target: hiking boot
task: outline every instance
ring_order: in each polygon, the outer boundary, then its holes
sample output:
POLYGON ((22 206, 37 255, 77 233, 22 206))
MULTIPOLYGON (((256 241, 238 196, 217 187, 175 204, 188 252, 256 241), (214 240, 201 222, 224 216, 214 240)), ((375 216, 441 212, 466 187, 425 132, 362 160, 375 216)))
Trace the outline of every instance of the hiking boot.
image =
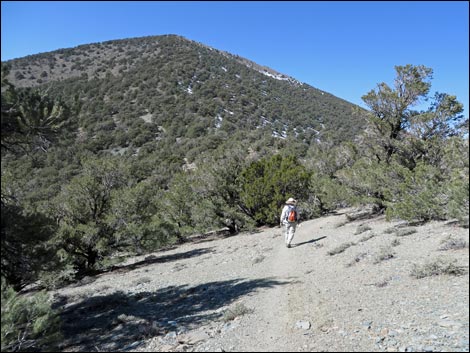
POLYGON ((285 245, 288 247, 286 248, 291 248, 291 245, 289 244, 285 245))

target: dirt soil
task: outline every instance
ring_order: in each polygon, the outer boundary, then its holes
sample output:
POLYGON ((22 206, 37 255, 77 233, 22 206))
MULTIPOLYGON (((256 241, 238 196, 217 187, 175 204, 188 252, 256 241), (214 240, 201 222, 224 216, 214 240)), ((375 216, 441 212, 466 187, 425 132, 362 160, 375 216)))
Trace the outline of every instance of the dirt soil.
POLYGON ((148 255, 132 258, 112 271, 84 279, 80 283, 54 291, 55 306, 62 309, 64 339, 60 350, 69 351, 263 351, 268 352, 311 351, 353 352, 370 351, 469 351, 469 263, 468 230, 450 222, 435 222, 412 226, 403 222, 386 222, 383 216, 349 222, 345 211, 301 223, 297 229, 291 249, 285 247, 281 228, 268 228, 235 236, 196 238, 183 245, 148 255))

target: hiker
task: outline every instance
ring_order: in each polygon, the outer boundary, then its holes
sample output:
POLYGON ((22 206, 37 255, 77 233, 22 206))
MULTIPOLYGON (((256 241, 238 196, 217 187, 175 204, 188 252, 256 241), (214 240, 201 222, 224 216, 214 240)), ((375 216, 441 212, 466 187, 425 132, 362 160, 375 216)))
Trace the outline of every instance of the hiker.
POLYGON ((296 206, 297 202, 294 198, 289 198, 286 202, 285 206, 283 207, 280 219, 280 227, 285 226, 284 233, 285 231, 285 243, 287 248, 291 248, 291 243, 296 229, 298 218, 298 212, 296 206))

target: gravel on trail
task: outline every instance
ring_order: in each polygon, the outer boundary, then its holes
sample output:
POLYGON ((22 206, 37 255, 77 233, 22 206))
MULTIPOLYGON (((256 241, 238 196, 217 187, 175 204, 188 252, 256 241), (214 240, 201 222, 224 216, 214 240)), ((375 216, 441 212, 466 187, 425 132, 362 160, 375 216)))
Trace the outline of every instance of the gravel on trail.
POLYGON ((281 228, 265 228, 229 237, 215 236, 197 239, 171 249, 133 258, 106 273, 86 278, 79 283, 53 291, 56 306, 62 310, 63 334, 62 351, 188 351, 202 352, 257 351, 263 352, 314 351, 350 352, 373 351, 402 352, 469 351, 469 262, 468 231, 451 222, 434 222, 411 226, 402 222, 387 222, 383 216, 348 222, 345 211, 300 223, 290 249, 285 247, 281 228))

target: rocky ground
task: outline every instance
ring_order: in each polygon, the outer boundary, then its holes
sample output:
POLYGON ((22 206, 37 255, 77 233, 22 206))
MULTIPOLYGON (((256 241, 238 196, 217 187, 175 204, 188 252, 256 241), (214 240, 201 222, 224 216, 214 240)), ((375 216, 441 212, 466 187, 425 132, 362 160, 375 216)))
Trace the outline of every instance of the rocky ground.
POLYGON ((469 351, 469 262, 468 231, 451 222, 435 222, 412 226, 403 222, 386 222, 384 217, 349 221, 345 211, 332 215, 301 223, 295 235, 292 249, 285 248, 280 228, 261 229, 257 232, 230 237, 210 237, 196 239, 179 247, 131 259, 112 271, 83 280, 78 284, 54 291, 55 305, 63 310, 64 336, 61 351, 280 351, 358 351, 469 351))

